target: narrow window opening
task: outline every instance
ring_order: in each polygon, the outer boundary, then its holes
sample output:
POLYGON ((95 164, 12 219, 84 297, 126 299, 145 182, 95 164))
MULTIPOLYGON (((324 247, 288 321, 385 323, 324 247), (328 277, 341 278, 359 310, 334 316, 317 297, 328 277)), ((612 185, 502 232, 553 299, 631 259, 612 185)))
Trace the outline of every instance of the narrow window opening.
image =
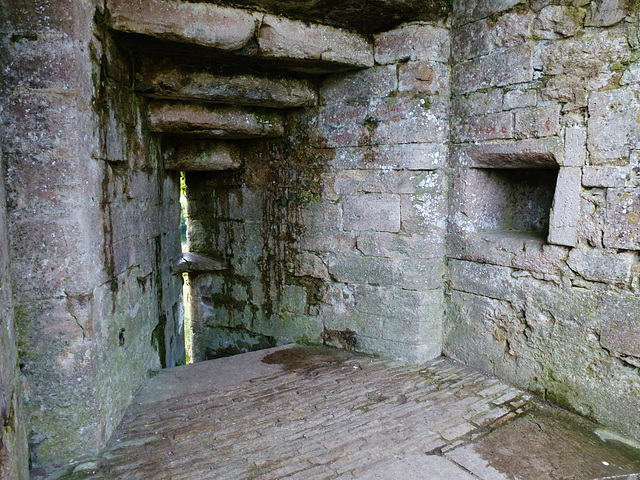
MULTIPOLYGON (((192 363, 192 330, 190 300, 191 292, 189 274, 185 272, 182 275, 182 305, 184 324, 184 330, 186 361, 187 364, 192 363)), ((183 254, 189 251, 188 247, 187 230, 187 208, 186 185, 185 172, 180 172, 180 223, 181 245, 181 250, 183 254)))

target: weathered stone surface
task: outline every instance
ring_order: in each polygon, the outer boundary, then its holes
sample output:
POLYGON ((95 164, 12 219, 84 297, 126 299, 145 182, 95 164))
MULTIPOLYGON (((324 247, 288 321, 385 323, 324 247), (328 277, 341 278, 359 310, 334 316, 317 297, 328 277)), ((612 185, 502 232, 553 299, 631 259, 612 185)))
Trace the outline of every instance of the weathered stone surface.
POLYGON ((503 98, 503 103, 502 108, 505 110, 509 110, 519 108, 525 108, 535 106, 537 101, 537 92, 534 90, 511 90, 506 92, 503 98))
POLYGON ((175 274, 189 273, 208 272, 224 270, 227 267, 218 259, 212 258, 192 252, 184 252, 174 263, 172 267, 172 272, 175 274))
POLYGON ((631 273, 631 269, 635 260, 635 255, 631 253, 616 254, 610 251, 604 251, 600 249, 596 249, 574 248, 569 254, 567 263, 570 268, 587 280, 609 283, 626 284, 630 279, 631 273))
POLYGON ((587 133, 585 128, 581 127, 568 127, 565 131, 565 146, 563 166, 574 167, 582 167, 585 163, 587 155, 586 144, 587 133))
POLYGON ((581 174, 581 169, 576 167, 566 167, 560 169, 557 183, 550 217, 548 241, 553 244, 571 246, 575 246, 577 242, 577 230, 581 215, 580 204, 581 174))
POLYGON ((354 254, 348 254, 336 255, 329 260, 328 266, 330 275, 338 281, 351 284, 390 285, 394 284, 394 271, 393 262, 389 259, 381 257, 367 257, 355 252, 354 254))
POLYGON ((535 26, 535 34, 540 38, 549 40, 573 36, 581 26, 586 14, 586 10, 575 6, 569 6, 549 5, 540 10, 535 26))
POLYGON ((561 148, 562 144, 558 139, 524 139, 523 140, 495 143, 489 143, 470 147, 465 149, 465 158, 469 160, 462 164, 473 167, 496 168, 553 168, 563 164, 561 148))
POLYGON ((633 367, 640 368, 640 333, 637 327, 637 313, 629 310, 611 310, 605 313, 605 322, 600 333, 600 344, 614 356, 623 362, 633 367))
POLYGON ((309 60, 317 60, 359 67, 373 67, 373 48, 364 36, 345 30, 323 25, 311 24, 270 15, 263 15, 257 35, 257 41, 259 48, 259 55, 266 58, 309 60))
POLYGON ((450 90, 450 68, 441 63, 430 61, 406 62, 398 66, 398 75, 399 81, 398 90, 401 92, 409 91, 419 93, 424 93, 436 95, 445 94, 450 90))
POLYGON ((628 170, 624 167, 584 167, 583 169, 582 182, 583 186, 588 187, 613 188, 624 187, 628 170))
POLYGON ((209 106, 201 104, 173 103, 157 101, 149 103, 149 115, 152 132, 167 134, 235 139, 244 138, 278 137, 283 135, 284 131, 282 114, 274 112, 261 112, 230 106, 209 106))
POLYGON ((368 195, 348 196, 344 198, 343 205, 343 221, 345 230, 395 232, 400 231, 400 200, 397 195, 385 194, 366 194, 368 195))
POLYGON ((190 171, 206 171, 233 170, 237 169, 241 166, 242 160, 240 150, 233 144, 215 141, 196 141, 182 142, 172 148, 165 151, 165 169, 169 170, 190 171))
POLYGON ((468 118, 458 124, 454 129, 454 133, 457 137, 457 141, 464 142, 481 141, 501 139, 510 139, 514 137, 513 116, 510 112, 503 112, 468 118))
POLYGON ((560 109, 560 105, 552 105, 552 106, 518 110, 515 113, 515 134, 516 138, 546 137, 556 135, 559 129, 560 109))
POLYGON ((136 90, 154 98, 163 98, 177 100, 198 100, 237 105, 251 105, 278 108, 289 108, 315 105, 317 100, 315 91, 309 81, 293 78, 275 79, 246 74, 230 75, 220 75, 204 72, 186 72, 174 64, 159 65, 151 62, 143 62, 139 69, 136 85, 136 90))
POLYGON ((586 21, 586 25, 589 26, 605 27, 613 25, 624 19, 626 15, 630 15, 633 10, 632 2, 628 0, 594 0, 591 5, 590 14, 586 21))
POLYGON ((186 3, 173 0, 109 0, 106 5, 111 15, 111 27, 120 31, 150 35, 165 40, 179 41, 232 51, 241 49, 254 35, 257 18, 249 12, 207 3, 186 3))
POLYGON ((623 164, 628 160, 630 148, 640 142, 640 124, 637 119, 640 114, 640 91, 629 87, 610 91, 594 93, 590 98, 589 105, 588 136, 588 147, 592 164, 600 165, 623 164))
POLYGON ((640 196, 637 188, 631 189, 612 188, 607 191, 607 210, 604 237, 604 246, 611 248, 616 248, 634 250, 640 250, 640 196))
POLYGON ((445 29, 435 25, 410 24, 400 28, 376 35, 375 40, 375 62, 381 64, 391 64, 406 61, 416 61, 429 60, 445 63, 449 60, 450 48, 450 41, 449 32, 445 29))
POLYGON ((393 92, 397 92, 398 88, 398 77, 395 64, 394 66, 372 67, 359 72, 331 76, 324 81, 320 89, 320 96, 323 104, 340 104, 354 102, 367 102, 374 98, 389 96, 393 92))
POLYGON ((488 17, 493 14, 498 14, 519 4, 524 3, 523 0, 497 0, 490 3, 480 2, 473 0, 454 0, 453 9, 454 14, 453 18, 455 26, 459 26, 471 21, 488 17))

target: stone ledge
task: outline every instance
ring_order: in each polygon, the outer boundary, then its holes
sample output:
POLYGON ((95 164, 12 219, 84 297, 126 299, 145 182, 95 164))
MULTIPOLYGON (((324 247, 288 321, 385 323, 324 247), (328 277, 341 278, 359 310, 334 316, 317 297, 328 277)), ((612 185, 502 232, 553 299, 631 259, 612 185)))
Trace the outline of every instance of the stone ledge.
POLYGON ((531 139, 474 145, 465 149, 470 162, 469 166, 477 168, 556 168, 563 163, 563 146, 561 140, 556 137, 541 139, 531 139))
POLYGON ((240 151, 235 145, 225 142, 201 140, 197 141, 180 142, 173 147, 166 150, 164 159, 166 170, 193 171, 211 171, 234 170, 240 168, 242 162, 240 151))
POLYGON ((139 64, 136 86, 136 90, 149 97, 173 100, 199 100, 225 104, 258 106, 274 108, 291 108, 313 106, 317 104, 317 95, 311 83, 305 80, 290 78, 275 79, 246 74, 241 74, 230 76, 198 71, 190 72, 166 60, 159 66, 153 61, 143 61, 139 64))
POLYGON ((374 65, 373 45, 365 36, 340 28, 292 20, 272 15, 255 13, 239 9, 224 7, 208 3, 179 2, 172 0, 108 0, 107 6, 111 14, 111 28, 118 31, 144 35, 163 40, 202 46, 264 59, 290 62, 286 67, 295 71, 309 71, 311 64, 329 64, 345 67, 349 69, 370 67, 374 65))
POLYGON ((284 119, 281 113, 273 111, 258 111, 232 106, 218 106, 172 102, 153 101, 148 105, 151 131, 155 133, 162 133, 209 138, 241 139, 246 138, 275 138, 284 135, 284 119))
POLYGON ((220 260, 211 258, 194 252, 184 252, 178 259, 174 260, 172 267, 172 272, 175 274, 190 273, 200 273, 221 271, 227 269, 220 260))

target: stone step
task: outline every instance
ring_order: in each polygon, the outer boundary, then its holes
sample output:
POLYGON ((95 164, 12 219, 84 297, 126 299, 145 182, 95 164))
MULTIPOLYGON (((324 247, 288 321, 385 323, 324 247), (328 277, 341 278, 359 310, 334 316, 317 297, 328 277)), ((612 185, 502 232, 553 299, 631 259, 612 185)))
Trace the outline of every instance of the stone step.
POLYGON ((166 60, 159 65, 156 61, 144 60, 137 65, 136 90, 148 97, 188 101, 199 100, 225 104, 262 106, 272 108, 293 108, 317 105, 317 95, 311 82, 307 80, 290 78, 266 78, 248 74, 222 75, 204 72, 191 72, 166 60))
POLYGON ((202 272, 213 272, 225 270, 225 266, 220 260, 208 257, 207 256, 192 252, 184 252, 180 257, 173 262, 172 271, 175 274, 202 272))
POLYGON ((164 155, 164 164, 166 170, 190 171, 212 171, 235 170, 241 167, 241 157, 240 150, 234 145, 227 142, 204 140, 192 140, 179 142, 165 150, 164 155))
POLYGON ((372 43, 365 37, 352 31, 320 24, 314 24, 207 3, 181 2, 174 0, 107 0, 107 7, 111 15, 111 27, 116 31, 146 35, 162 40, 192 44, 265 59, 285 61, 288 69, 295 71, 321 72, 317 66, 324 64, 333 65, 328 71, 335 71, 335 65, 348 69, 372 67, 374 63, 372 43))
POLYGON ((273 111, 260 111, 239 107, 219 105, 193 104, 178 102, 151 101, 148 106, 151 132, 205 138, 237 139, 256 138, 276 138, 284 135, 284 119, 281 113, 273 111))

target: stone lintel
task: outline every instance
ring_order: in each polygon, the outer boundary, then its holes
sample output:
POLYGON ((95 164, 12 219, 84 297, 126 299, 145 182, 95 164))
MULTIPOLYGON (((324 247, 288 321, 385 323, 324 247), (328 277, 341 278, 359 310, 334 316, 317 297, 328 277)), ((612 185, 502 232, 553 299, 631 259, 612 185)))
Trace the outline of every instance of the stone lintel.
POLYGON ((471 160, 470 167, 481 168, 557 168, 562 164, 562 144, 558 137, 539 139, 528 139, 495 143, 485 143, 469 147, 468 156, 471 160))
POLYGON ((226 268, 220 260, 211 258, 194 252, 185 252, 173 262, 172 271, 175 274, 190 273, 196 273, 222 271, 226 268))
POLYGON ((241 164, 241 157, 240 150, 233 144, 226 142, 202 140, 180 142, 173 148, 168 149, 165 155, 165 170, 193 171, 209 171, 232 170, 238 169, 241 164))
POLYGON ((274 108, 290 108, 312 106, 317 104, 317 95, 311 83, 305 80, 290 78, 276 79, 244 74, 230 76, 201 72, 188 72, 178 66, 165 63, 159 66, 155 62, 143 61, 137 70, 139 74, 136 89, 148 97, 175 100, 194 101, 199 100, 225 104, 258 106, 274 108))
POLYGON ((239 9, 219 6, 211 3, 196 3, 171 0, 108 0, 107 6, 111 14, 111 27, 118 31, 146 35, 162 40, 199 45, 227 52, 243 53, 254 57, 287 62, 283 67, 296 71, 315 71, 313 64, 327 64, 345 67, 349 69, 370 67, 374 65, 373 43, 364 36, 352 31, 326 25, 309 23, 266 14, 255 13, 239 9))
POLYGON ((164 133, 183 136, 192 136, 204 138, 221 138, 232 139, 255 138, 275 138, 284 135, 284 119, 281 113, 270 111, 258 111, 245 108, 230 106, 218 106, 172 102, 152 101, 149 105, 149 111, 151 131, 155 133, 164 133))

